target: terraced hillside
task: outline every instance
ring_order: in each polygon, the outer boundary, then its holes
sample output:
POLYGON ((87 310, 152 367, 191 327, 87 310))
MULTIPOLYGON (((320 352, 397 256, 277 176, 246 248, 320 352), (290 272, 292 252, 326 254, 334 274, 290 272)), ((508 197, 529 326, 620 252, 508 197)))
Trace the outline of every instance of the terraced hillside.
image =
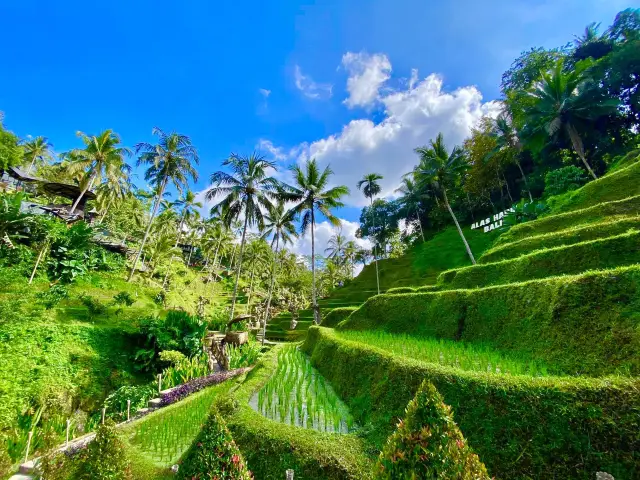
POLYGON ((495 478, 593 478, 597 471, 609 472, 618 480, 640 477, 640 439, 637 434, 640 407, 640 255, 640 163, 633 163, 558 200, 549 216, 516 226, 501 236, 481 257, 478 265, 456 268, 440 273, 435 289, 407 287, 369 298, 360 308, 328 315, 335 329, 311 327, 303 348, 349 406, 357 422, 370 422, 378 426, 380 443, 425 378, 431 381, 454 411, 454 418, 471 446, 495 478))

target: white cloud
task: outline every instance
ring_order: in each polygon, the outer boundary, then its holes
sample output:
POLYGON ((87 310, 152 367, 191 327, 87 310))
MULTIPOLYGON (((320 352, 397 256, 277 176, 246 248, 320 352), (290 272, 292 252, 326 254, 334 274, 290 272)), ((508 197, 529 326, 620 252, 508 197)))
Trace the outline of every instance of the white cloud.
POLYGON ((294 78, 296 87, 307 97, 313 99, 326 99, 331 98, 333 85, 329 84, 316 83, 309 75, 303 75, 301 68, 297 65, 295 65, 294 72, 294 78))
POLYGON ((347 81, 347 90, 350 96, 343 102, 350 108, 358 106, 365 107, 369 107, 375 103, 379 98, 379 91, 382 85, 390 78, 391 70, 391 63, 385 54, 378 54, 370 55, 364 52, 358 53, 348 52, 342 56, 342 64, 349 73, 349 77, 347 81))
POLYGON ((261 88, 260 87, 259 92, 265 99, 269 97, 272 91, 267 89, 261 88))
POLYGON ((418 162, 413 148, 426 144, 442 132, 448 148, 461 144, 481 117, 487 115, 496 116, 501 106, 498 102, 483 102, 481 92, 474 86, 466 86, 453 91, 444 91, 443 86, 443 77, 433 73, 420 81, 416 70, 406 89, 393 91, 377 97, 384 107, 385 118, 377 124, 367 118, 355 119, 346 124, 340 132, 307 144, 303 143, 288 151, 280 149, 280 152, 299 162, 315 157, 322 166, 330 164, 334 172, 333 183, 347 185, 353 193, 345 200, 349 205, 362 206, 367 202, 355 186, 364 174, 372 172, 380 173, 384 178, 381 182, 383 196, 391 196, 400 183, 402 175, 410 171, 418 162))

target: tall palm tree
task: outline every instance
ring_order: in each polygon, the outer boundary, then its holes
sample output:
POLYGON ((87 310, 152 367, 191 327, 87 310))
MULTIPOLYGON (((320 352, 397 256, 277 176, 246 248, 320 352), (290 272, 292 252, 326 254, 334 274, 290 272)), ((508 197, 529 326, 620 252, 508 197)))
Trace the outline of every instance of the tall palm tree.
POLYGON ((103 221, 114 202, 121 201, 125 199, 131 193, 132 187, 130 176, 131 170, 131 166, 125 162, 121 162, 120 168, 113 168, 110 173, 100 185, 96 188, 97 202, 100 207, 101 216, 100 223, 103 221))
POLYGON ((346 237, 342 234, 340 229, 338 232, 331 236, 327 243, 327 248, 325 249, 325 253, 329 258, 339 262, 343 260, 346 247, 348 242, 347 243, 346 237))
POLYGON ((519 155, 522 151, 522 144, 519 138, 518 133, 507 115, 503 113, 493 120, 491 126, 491 135, 496 141, 496 147, 495 152, 504 152, 509 149, 513 150, 512 161, 515 163, 519 170, 530 200, 533 203, 532 195, 528 184, 527 179, 520 162, 519 155))
POLYGON ((555 139, 560 133, 566 133, 575 151, 592 177, 598 179, 586 157, 584 146, 579 131, 602 116, 616 113, 620 101, 604 96, 599 91, 597 83, 590 78, 586 70, 588 62, 581 62, 572 70, 565 73, 563 61, 559 61, 550 72, 542 74, 541 80, 535 84, 533 89, 529 94, 535 101, 527 113, 527 128, 533 137, 543 137, 555 139))
MULTIPOLYGON (((197 201, 195 193, 188 188, 181 197, 173 203, 173 207, 182 209, 174 248, 177 248, 182 237, 184 225, 188 218, 192 216, 195 208, 202 208, 203 206, 202 202, 197 201)), ((162 289, 166 286, 167 279, 173 262, 173 258, 172 256, 167 271, 163 280, 162 289)))
POLYGON ((226 225, 230 226, 234 220, 242 216, 244 217, 239 257, 237 262, 235 282, 230 313, 230 321, 233 318, 237 296, 238 285, 241 271, 248 227, 257 225, 260 230, 264 225, 264 215, 261 207, 268 211, 272 206, 271 200, 275 198, 280 185, 278 181, 269 175, 269 170, 275 168, 275 164, 254 153, 247 157, 233 154, 223 162, 223 166, 231 168, 231 174, 222 171, 218 171, 211 175, 211 186, 206 193, 206 199, 212 200, 218 197, 223 197, 214 208, 221 216, 226 225))
MULTIPOLYGON (((370 200, 370 210, 372 218, 372 222, 375 230, 375 215, 373 209, 373 198, 381 192, 381 188, 378 182, 383 178, 380 174, 374 173, 365 174, 361 180, 357 184, 357 188, 363 191, 365 197, 370 200)), ((376 249, 376 243, 374 238, 373 250, 375 265, 377 285, 377 293, 380 294, 380 285, 376 249)))
POLYGON ((142 142, 136 145, 136 153, 140 154, 137 165, 148 165, 145 175, 145 180, 154 186, 157 192, 152 212, 140 247, 132 266, 128 281, 132 279, 140 257, 150 232, 153 221, 168 184, 172 183, 180 193, 186 188, 189 178, 197 181, 198 175, 194 165, 199 164, 199 156, 189 137, 175 132, 167 133, 155 126, 151 132, 159 137, 158 143, 154 145, 142 142))
POLYGON ((285 211, 285 205, 283 201, 278 201, 267 213, 265 216, 264 228, 262 238, 272 237, 271 246, 273 248, 275 242, 275 253, 273 257, 273 261, 271 273, 271 279, 268 294, 263 325, 263 332, 262 341, 263 345, 266 335, 266 325, 269 319, 270 309, 276 275, 277 258, 281 241, 283 247, 288 243, 293 243, 293 239, 298 237, 294 223, 294 211, 285 211))
POLYGON ((426 197, 423 192, 421 192, 416 183, 411 177, 412 174, 408 174, 403 177, 401 186, 394 191, 401 194, 400 201, 407 209, 407 217, 413 209, 416 214, 421 235, 423 242, 425 242, 424 232, 420 216, 421 215, 420 204, 422 199, 426 197))
POLYGON ((448 198, 447 190, 454 186, 468 166, 462 149, 456 145, 450 154, 444 143, 443 135, 439 133, 435 141, 431 140, 428 146, 419 147, 414 150, 420 157, 420 164, 416 167, 415 174, 419 184, 428 186, 440 194, 454 222, 466 249, 468 255, 474 265, 476 264, 475 258, 452 209, 448 198))
POLYGON ((68 170, 71 175, 82 173, 81 192, 68 213, 73 213, 88 190, 92 187, 94 182, 104 177, 116 177, 120 174, 125 157, 131 154, 130 149, 120 146, 120 138, 113 130, 108 129, 97 135, 89 136, 82 132, 76 132, 85 145, 85 149, 75 149, 66 156, 69 161, 68 170))
POLYGON ((27 162, 29 162, 29 167, 26 173, 30 174, 38 161, 42 162, 45 161, 49 161, 53 159, 52 146, 46 137, 39 136, 30 140, 23 142, 24 157, 27 162))
POLYGON ((307 161, 303 169, 298 165, 291 167, 294 179, 294 186, 287 186, 283 193, 284 199, 296 203, 292 211, 302 216, 301 230, 303 234, 311 228, 312 252, 311 260, 312 274, 312 306, 314 313, 314 322, 318 325, 321 321, 319 308, 317 302, 315 255, 315 218, 316 212, 320 212, 333 226, 340 226, 340 221, 330 210, 344 206, 340 199, 344 196, 350 194, 347 186, 340 186, 328 188, 330 178, 333 173, 328 165, 321 173, 315 158, 307 161))

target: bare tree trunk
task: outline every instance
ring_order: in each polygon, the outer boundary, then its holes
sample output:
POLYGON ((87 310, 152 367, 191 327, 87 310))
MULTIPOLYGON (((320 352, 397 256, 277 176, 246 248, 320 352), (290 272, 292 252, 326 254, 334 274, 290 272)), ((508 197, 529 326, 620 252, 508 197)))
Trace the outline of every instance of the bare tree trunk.
POLYGON ((149 235, 153 221, 157 213, 164 190, 167 182, 167 178, 165 177, 162 182, 161 187, 158 194, 151 217, 148 224, 140 247, 133 264, 131 270, 130 274, 127 281, 130 282, 134 276, 136 267, 141 255, 149 235))
POLYGON ((506 176, 505 177, 504 172, 502 172, 502 176, 504 181, 508 196, 512 204, 514 203, 513 197, 512 197, 506 176))
POLYGON ((32 284, 34 278, 39 265, 44 255, 45 250, 47 249, 49 245, 48 241, 45 243, 40 251, 33 269, 30 277, 29 280, 28 284, 32 284))
MULTIPOLYGON (((376 273, 377 289, 377 293, 380 294, 380 288, 379 275, 377 259, 376 250, 376 244, 374 240, 373 252, 374 254, 375 267, 376 273)), ((375 217, 373 209, 373 197, 370 197, 371 213, 372 217, 372 221, 374 229, 375 231, 376 226, 375 221, 375 217)))
POLYGON ((86 193, 90 188, 93 182, 94 178, 94 174, 93 173, 89 179, 89 180, 84 188, 82 189, 80 194, 72 206, 69 212, 71 214, 73 214, 75 210, 86 193))
POLYGON ((232 303, 230 311, 230 321, 233 319, 236 301, 237 299, 237 293, 238 287, 242 264, 243 255, 244 251, 246 234, 248 223, 248 217, 249 216, 245 215, 244 225, 239 255, 237 265, 235 282, 232 299, 232 303))
POLYGON ((588 171, 594 179, 599 179, 595 173, 592 169, 587 160, 585 155, 583 143, 578 133, 575 128, 572 124, 567 124, 566 128, 573 145, 574 150, 578 155, 582 161, 588 171))
POLYGON ((311 212, 311 227, 312 253, 311 264, 312 270, 312 305, 314 317, 314 322, 317 326, 321 323, 320 312, 317 303, 316 280, 315 255, 315 216, 313 207, 312 205, 311 212))
POLYGON ((531 192, 529 188, 528 182, 521 165, 519 159, 516 159, 515 162, 519 170, 526 189, 531 203, 533 203, 533 200, 531 192))
POLYGON ((425 240, 425 239, 422 225, 420 217, 420 209, 418 208, 416 208, 417 212, 417 218, 419 225, 421 236, 424 244, 425 240))
POLYGON ((456 217, 449 203, 445 188, 443 190, 443 195, 446 206, 454 222, 460 236, 464 244, 469 257, 475 266, 476 262, 469 245, 465 237, 456 217))
POLYGON ((269 315, 272 296, 274 286, 275 282, 276 272, 277 256, 279 245, 279 235, 276 240, 276 246, 274 260, 272 268, 271 280, 269 289, 267 303, 265 313, 263 328, 262 344, 264 345, 265 340, 266 336, 266 326, 269 319, 269 315))

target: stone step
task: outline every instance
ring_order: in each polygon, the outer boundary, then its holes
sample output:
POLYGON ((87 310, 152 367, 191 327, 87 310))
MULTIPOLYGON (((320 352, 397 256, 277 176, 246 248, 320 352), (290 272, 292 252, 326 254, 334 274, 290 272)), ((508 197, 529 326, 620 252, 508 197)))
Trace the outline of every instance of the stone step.
POLYGON ((27 475, 30 474, 35 473, 35 471, 37 464, 37 458, 36 460, 32 460, 22 463, 19 468, 19 473, 27 475))
POLYGON ((155 398, 150 400, 149 399, 148 406, 151 410, 152 409, 160 408, 162 404, 162 399, 160 398, 155 398))
POLYGON ((14 476, 9 477, 9 480, 35 480, 35 477, 31 475, 19 473, 17 474, 12 475, 14 476))

